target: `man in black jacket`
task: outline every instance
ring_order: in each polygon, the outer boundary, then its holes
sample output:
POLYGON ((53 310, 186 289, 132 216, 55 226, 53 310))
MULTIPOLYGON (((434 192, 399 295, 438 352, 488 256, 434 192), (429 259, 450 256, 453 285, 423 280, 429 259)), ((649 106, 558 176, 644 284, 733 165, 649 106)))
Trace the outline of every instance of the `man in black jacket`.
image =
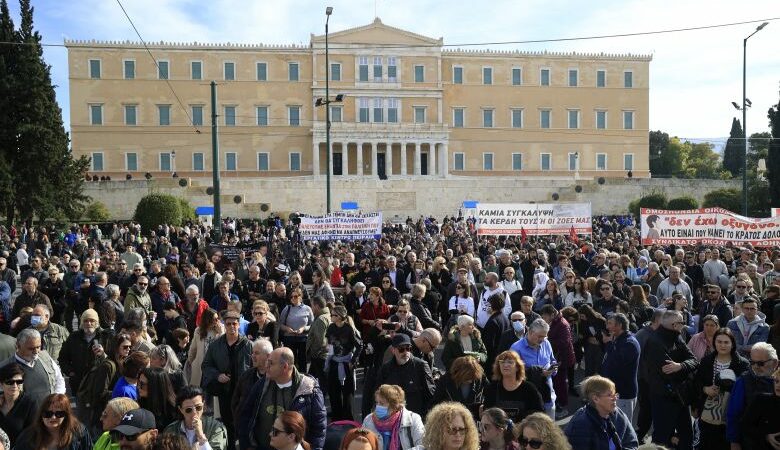
POLYGON ((412 344, 409 336, 402 334, 395 334, 392 339, 392 350, 393 358, 382 366, 379 370, 372 388, 367 396, 364 392, 364 415, 373 408, 374 390, 383 384, 391 384, 400 386, 406 393, 407 402, 406 406, 409 410, 419 414, 424 417, 430 408, 435 388, 430 366, 423 360, 412 355, 412 344))
POLYGON ((672 447, 672 437, 677 436, 678 442, 675 448, 691 450, 693 437, 690 415, 688 410, 690 394, 687 379, 698 367, 698 362, 679 334, 685 326, 682 314, 678 311, 669 310, 663 313, 659 329, 651 335, 644 348, 641 357, 643 361, 642 367, 645 372, 644 378, 648 384, 650 396, 653 400, 652 414, 653 432, 653 442, 672 447))
MULTIPOLYGON (((720 286, 716 284, 707 284, 709 285, 704 285, 705 299, 701 307, 700 318, 712 314, 717 316, 720 324, 724 326, 733 318, 733 314, 731 306, 722 295, 720 286)), ((699 331, 703 330, 703 321, 699 321, 699 331)))
POLYGON ((226 450, 234 450, 236 435, 231 405, 232 397, 239 377, 251 366, 252 343, 245 337, 238 334, 240 315, 234 311, 229 311, 224 314, 225 334, 216 339, 208 348, 202 366, 202 377, 201 386, 208 392, 218 398, 223 421, 227 429, 228 439, 226 450))

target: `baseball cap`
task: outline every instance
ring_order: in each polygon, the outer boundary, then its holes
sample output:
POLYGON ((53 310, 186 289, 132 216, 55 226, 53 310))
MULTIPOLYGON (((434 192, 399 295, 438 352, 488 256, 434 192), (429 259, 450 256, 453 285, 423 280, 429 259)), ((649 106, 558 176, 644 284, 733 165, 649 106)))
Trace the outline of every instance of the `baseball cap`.
POLYGON ((392 341, 392 346, 397 348, 398 347, 405 345, 411 345, 411 341, 408 335, 399 333, 396 333, 393 337, 391 343, 392 341))
POLYGON ((223 321, 229 319, 241 320, 240 319, 240 315, 238 312, 234 311, 225 311, 222 316, 223 321))
POLYGON ((149 411, 142 408, 127 411, 122 418, 119 425, 116 426, 113 430, 128 436, 136 435, 156 428, 156 423, 154 415, 149 411))

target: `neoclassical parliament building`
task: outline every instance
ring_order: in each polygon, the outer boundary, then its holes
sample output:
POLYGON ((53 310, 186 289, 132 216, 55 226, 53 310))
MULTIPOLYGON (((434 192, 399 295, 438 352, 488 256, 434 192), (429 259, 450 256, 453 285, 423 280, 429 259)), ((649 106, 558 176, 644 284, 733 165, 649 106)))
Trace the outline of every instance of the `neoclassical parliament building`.
POLYGON ((328 170, 336 177, 372 177, 381 179, 509 176, 522 178, 599 177, 648 177, 649 55, 509 51, 449 48, 439 39, 388 26, 378 19, 367 25, 328 34, 329 65, 325 57, 325 35, 311 35, 310 45, 166 43, 149 44, 154 61, 141 43, 67 40, 72 144, 74 154, 91 156, 91 174, 111 176, 115 180, 142 176, 207 178, 212 172, 212 115, 210 82, 216 80, 220 170, 223 178, 324 177, 328 170), (326 69, 329 74, 330 104, 317 107, 317 99, 325 99, 326 69), (326 106, 331 116, 330 150, 326 144, 326 106))

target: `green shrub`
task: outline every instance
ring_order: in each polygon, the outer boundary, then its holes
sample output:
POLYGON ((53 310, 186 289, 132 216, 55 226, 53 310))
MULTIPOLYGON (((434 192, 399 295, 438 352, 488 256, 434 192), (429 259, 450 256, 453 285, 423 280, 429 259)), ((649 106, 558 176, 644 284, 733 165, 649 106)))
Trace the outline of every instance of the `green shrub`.
POLYGON ((706 194, 704 198, 703 207, 720 207, 735 213, 742 214, 742 195, 741 190, 730 188, 728 189, 720 189, 712 191, 706 194))
POLYGON ((110 220, 111 216, 109 211, 107 207, 103 203, 99 201, 95 201, 87 206, 83 214, 83 218, 91 222, 104 222, 110 220))
POLYGON ((667 198, 665 194, 661 192, 653 192, 633 201, 629 205, 629 211, 634 215, 639 217, 641 209, 642 208, 664 209, 667 205, 667 198))
POLYGON ((198 218, 195 213, 195 208, 191 206, 188 200, 181 198, 178 199, 181 213, 181 225, 188 221, 194 221, 198 218))
POLYGON ((135 211, 134 218, 142 227, 142 232, 147 232, 156 230, 158 226, 163 224, 180 225, 182 220, 182 209, 181 202, 174 196, 166 194, 153 193, 145 196, 139 201, 135 211))
POLYGON ((677 198, 671 199, 667 204, 666 209, 673 210, 684 210, 697 209, 699 206, 698 202, 695 198, 688 196, 683 196, 677 198))

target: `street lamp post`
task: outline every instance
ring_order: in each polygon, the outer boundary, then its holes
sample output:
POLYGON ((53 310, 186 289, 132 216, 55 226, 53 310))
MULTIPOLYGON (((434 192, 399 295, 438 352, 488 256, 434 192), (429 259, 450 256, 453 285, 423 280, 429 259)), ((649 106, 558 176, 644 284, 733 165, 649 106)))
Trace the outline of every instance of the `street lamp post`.
POLYGON ((746 49, 748 39, 764 28, 769 22, 764 22, 756 28, 757 29, 743 40, 743 81, 742 116, 742 120, 744 139, 744 154, 742 171, 743 173, 743 215, 748 216, 748 198, 747 175, 747 164, 748 148, 749 144, 746 121, 746 113, 748 106, 746 94, 746 49))
POLYGON ((325 97, 326 101, 325 105, 326 113, 326 191, 326 210, 329 215, 331 212, 331 153, 330 132, 331 126, 329 100, 330 100, 329 93, 329 58, 328 35, 328 27, 329 19, 334 8, 329 6, 326 9, 325 38, 325 73, 326 77, 325 84, 325 97))

